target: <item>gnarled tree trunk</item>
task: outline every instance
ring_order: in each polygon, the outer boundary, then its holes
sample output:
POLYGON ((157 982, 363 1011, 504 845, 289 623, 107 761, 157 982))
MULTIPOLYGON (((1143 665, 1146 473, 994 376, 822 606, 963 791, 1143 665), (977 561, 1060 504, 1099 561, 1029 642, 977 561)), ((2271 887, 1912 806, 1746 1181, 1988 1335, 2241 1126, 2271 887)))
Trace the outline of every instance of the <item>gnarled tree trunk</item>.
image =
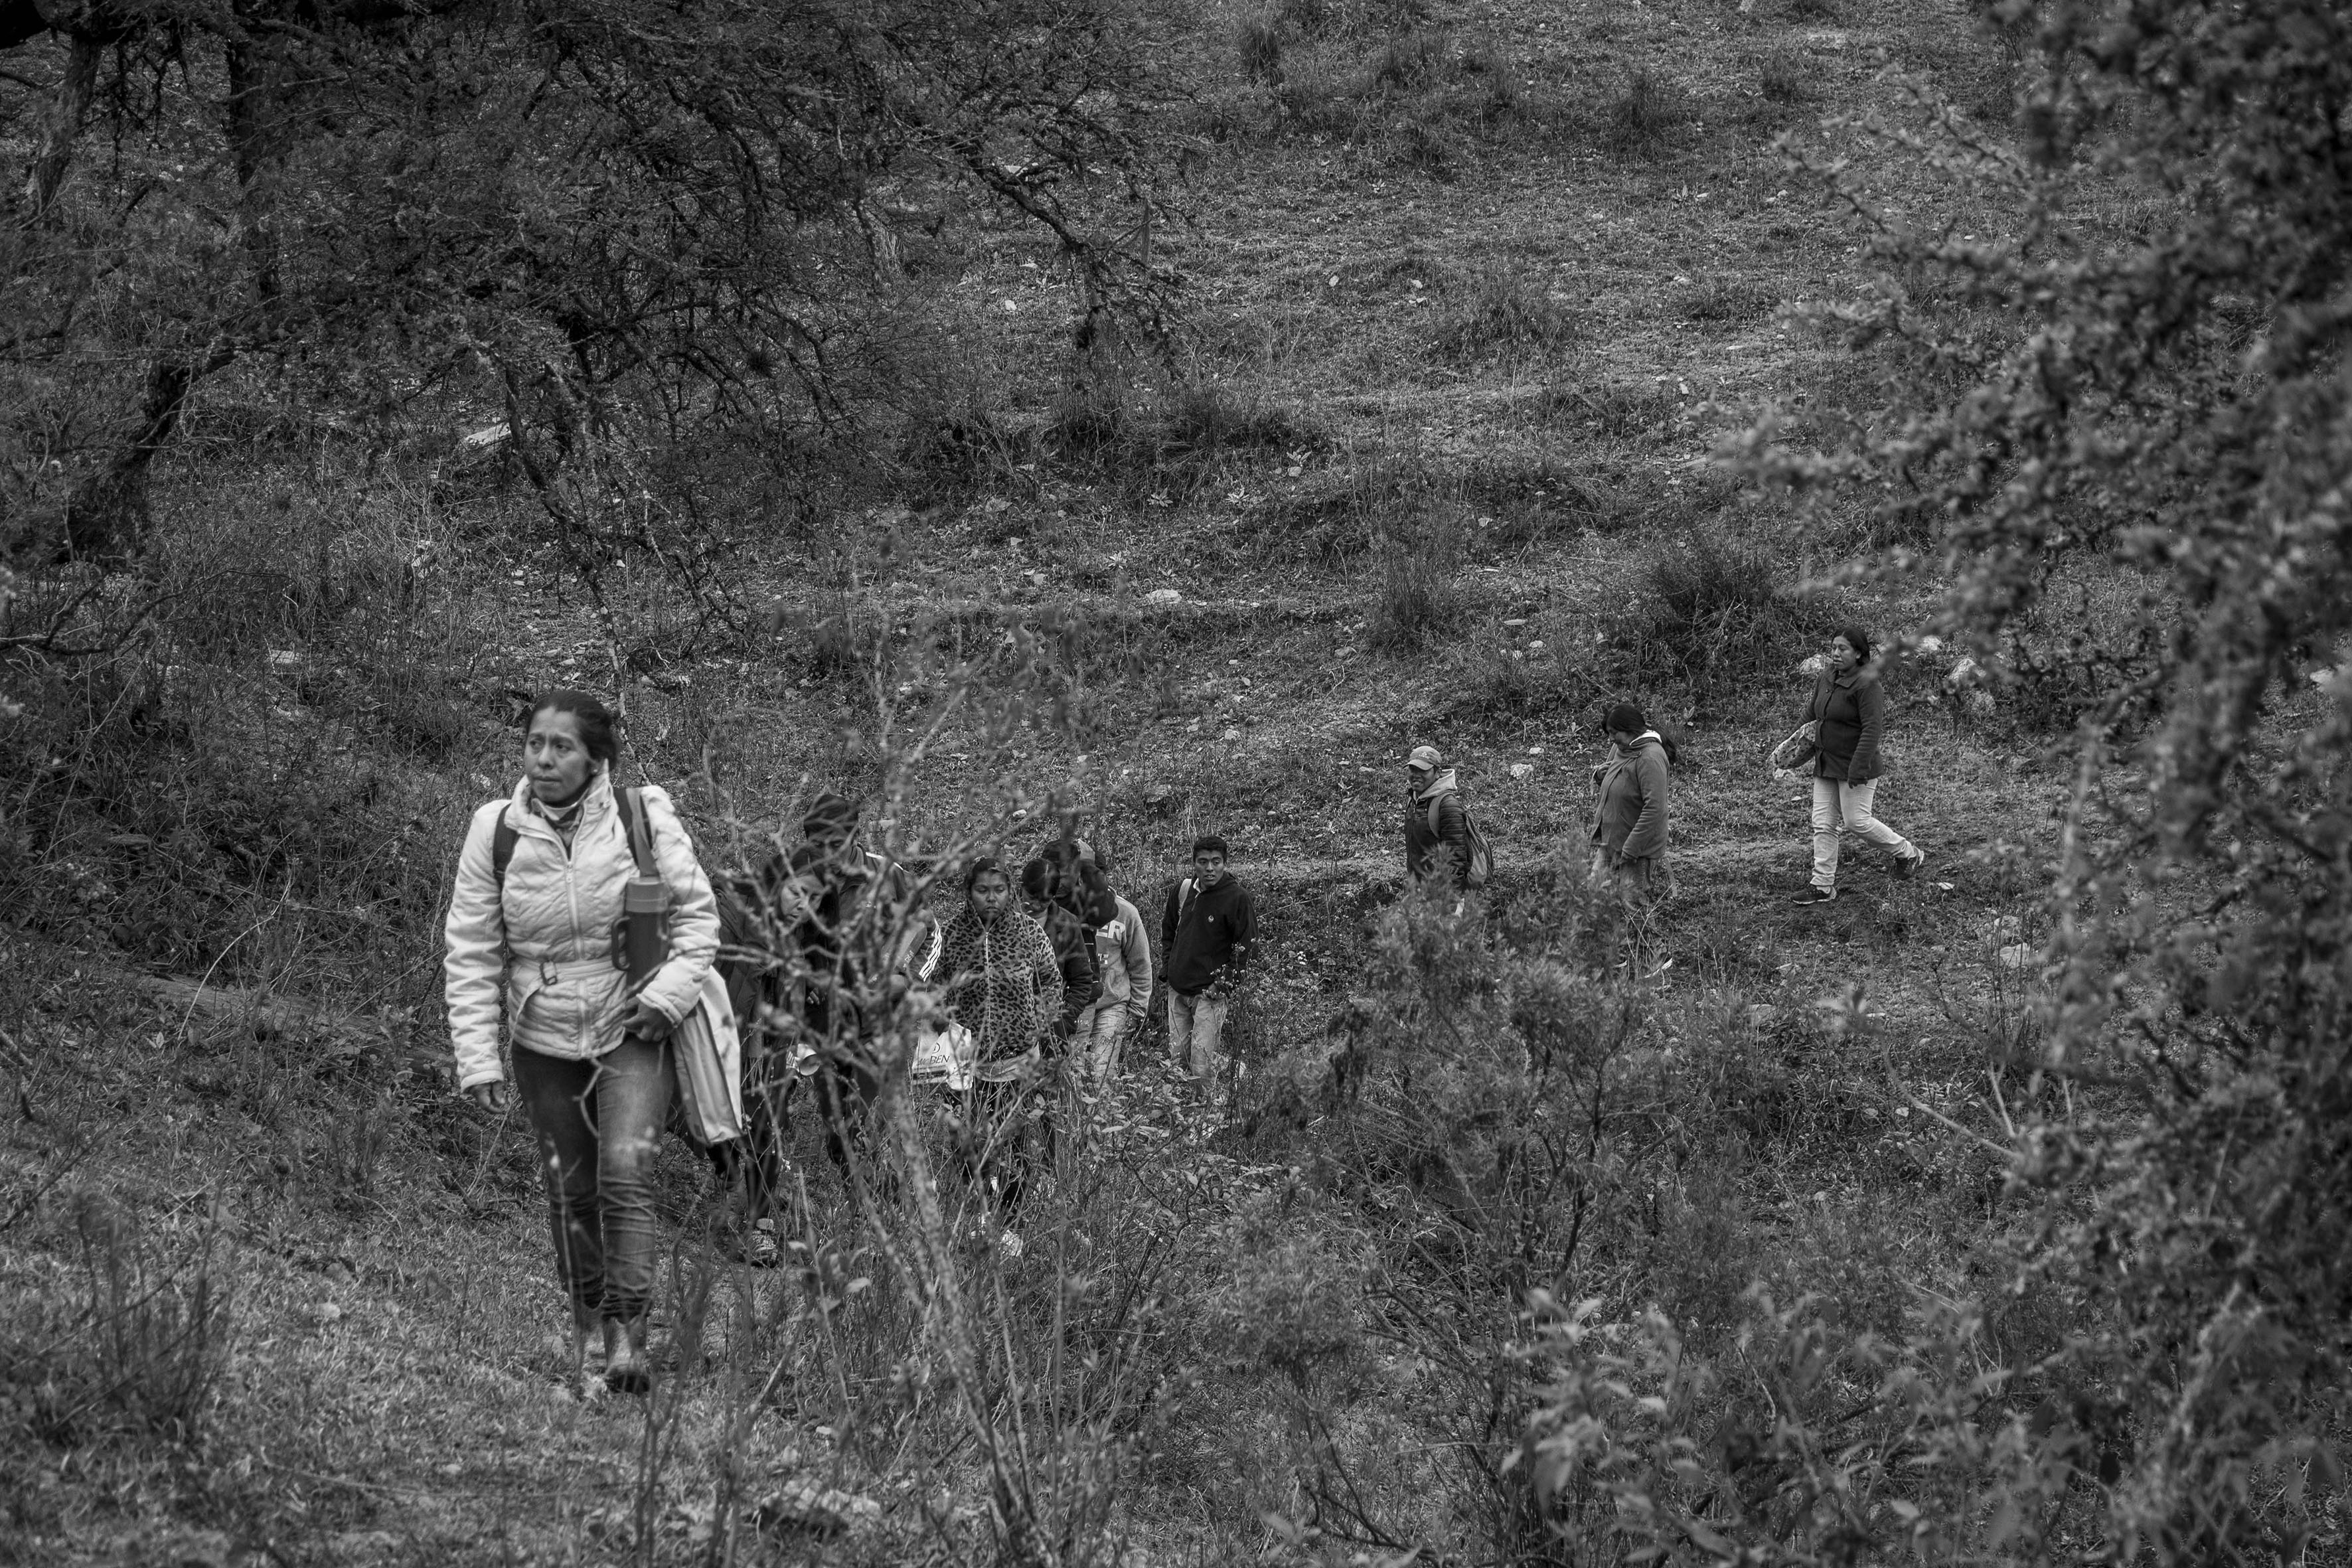
POLYGON ((189 396, 200 380, 227 365, 235 357, 235 347, 224 339, 215 339, 201 355, 168 352, 152 361, 148 369, 139 421, 121 448, 104 469, 81 480, 67 503, 62 556, 113 562, 136 552, 149 520, 148 493, 152 459, 174 436, 189 396))
POLYGON ((93 96, 99 59, 104 45, 97 36, 76 33, 72 37, 65 74, 39 127, 37 150, 27 173, 26 187, 26 224, 39 224, 47 216, 70 164, 73 149, 93 96))

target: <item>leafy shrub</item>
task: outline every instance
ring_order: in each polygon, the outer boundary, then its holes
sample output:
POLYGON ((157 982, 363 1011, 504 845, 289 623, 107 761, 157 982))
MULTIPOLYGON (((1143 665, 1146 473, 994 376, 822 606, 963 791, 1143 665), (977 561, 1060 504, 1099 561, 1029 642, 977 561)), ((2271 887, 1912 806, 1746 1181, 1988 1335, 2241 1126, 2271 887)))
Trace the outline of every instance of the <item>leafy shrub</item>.
MULTIPOLYGON (((1907 310, 1893 402, 1815 461, 1761 465, 1784 479, 1823 479, 1816 518, 1865 504, 1895 522, 1930 516, 1948 583, 1941 626, 1995 653, 2047 612, 2072 634, 2066 560, 2119 561, 2146 576, 2142 615, 2162 636, 2082 631, 2105 690, 2082 690, 2063 858, 2047 895, 2053 928, 2036 1067, 2066 1094, 2021 1118, 2015 1170, 2041 1245, 2002 1272, 2062 1289, 2074 1321, 2046 1360, 1978 1353, 1963 1321, 1895 1364, 1857 1368, 1857 1386, 1875 1386, 1846 1485, 1830 1509, 1857 1557, 2137 1560, 2161 1568, 2304 1554, 2342 1504, 2340 1442, 2352 1405, 2340 1303, 2352 1289, 2352 1262, 2334 1239, 2352 1220, 2352 1092, 2340 1046, 2352 998, 2344 964, 2309 961, 2352 946, 2352 803, 2342 759, 2352 740, 2352 708, 2332 695, 2291 714, 2270 705, 2352 628, 2342 477, 2352 460, 2336 318, 2268 310, 2269 338, 2250 345, 2247 301, 2340 299, 2352 285, 2352 211, 2336 156, 2310 139, 2352 93, 2352 19, 2329 7, 2298 10, 2295 27, 2245 26, 2197 5, 2163 0, 2135 12, 2128 49, 2102 16, 2036 10, 2034 82, 2018 109, 2019 159, 1989 165, 1965 127, 1875 132, 1841 156, 1909 158, 1915 197, 1953 212, 2060 212, 2084 169, 2128 170, 2131 188, 2189 193, 2142 226, 2068 209, 2024 256, 1961 264, 2008 326, 1907 310)), ((1855 323, 1864 339, 1895 328, 1903 272, 1949 262, 1933 220, 1888 245, 1886 289, 1855 323)))
POLYGON ((1621 687, 1609 674, 1612 659, 1590 659, 1582 647, 1541 650, 1533 655, 1496 638, 1480 637, 1459 649, 1446 661, 1442 686, 1445 695, 1443 710, 1453 722, 1469 729, 1553 722, 1584 714, 1615 697, 1621 687))
POLYGON ((1571 313, 1533 281, 1502 268, 1488 268, 1462 281, 1446 284, 1444 310, 1432 325, 1432 343, 1439 353, 1460 363, 1491 356, 1516 359, 1562 350, 1575 340, 1578 327, 1571 313))
POLYGON ((1682 313, 1690 321, 1731 322, 1751 320, 1769 313, 1780 300, 1777 292, 1760 284, 1718 272, 1706 273, 1680 294, 1677 303, 1682 313))
POLYGON ((1464 149, 1454 136, 1441 124, 1419 114, 1405 120, 1395 132, 1394 141, 1397 160, 1441 182, 1451 181, 1456 174, 1464 149))
POLYGON ((1389 456, 1323 475, 1292 491, 1253 520, 1260 549, 1269 557, 1335 564, 1364 554, 1384 535, 1411 533, 1432 513, 1454 504, 1447 487, 1416 458, 1389 456))
POLYGON ((1652 157, 1664 151, 1673 131, 1690 118, 1679 90, 1656 78, 1645 65, 1632 70, 1622 89, 1603 102, 1601 117, 1601 141, 1606 150, 1622 156, 1652 157))
POLYGON ((1699 693, 1719 681, 1776 670, 1797 659, 1814 631, 1829 624, 1826 610, 1790 593, 1785 568, 1764 549, 1706 529, 1655 552, 1643 570, 1639 591, 1620 628, 1639 667, 1677 675, 1699 693))
POLYGON ((1398 651, 1415 651, 1459 626, 1467 616, 1468 601, 1451 578, 1455 552, 1446 546, 1420 542, 1391 546, 1382 555, 1378 587, 1370 616, 1369 641, 1375 647, 1398 651))
POLYGON ((1390 39, 1375 58, 1370 70, 1370 81, 1374 89, 1391 92, 1413 92, 1433 81, 1447 66, 1452 48, 1451 37, 1441 30, 1417 30, 1390 39))
POLYGON ((975 402, 943 413, 913 429, 901 449, 900 461, 924 494, 948 496, 969 493, 1000 484, 1024 459, 1021 441, 996 412, 975 402))
POLYGON ((1117 477, 1132 491, 1194 492, 1221 472, 1229 456, 1261 451, 1306 452, 1323 448, 1329 440, 1318 425, 1285 408, 1262 391, 1222 381, 1184 383, 1165 390, 1139 386, 1107 376, 1067 392, 1048 437, 1062 456, 1088 462, 1097 472, 1117 477))
POLYGON ((1244 77, 1252 82, 1279 83, 1283 77, 1283 37, 1279 27, 1271 18, 1247 18, 1239 26, 1236 41, 1238 52, 1244 77))
POLYGON ((1775 53, 1765 57, 1758 67, 1758 89, 1766 103, 1780 109, 1790 109, 1812 101, 1818 95, 1801 61, 1790 54, 1775 53))
POLYGON ((43 1438, 60 1447, 82 1446, 108 1437, 159 1437, 187 1447, 198 1444, 217 1395, 235 1331, 231 1295, 215 1254, 216 1238, 209 1231, 195 1238, 191 1254, 175 1258, 158 1239, 141 1234, 131 1215, 104 1198, 85 1194, 72 1214, 80 1287, 78 1297, 44 1300, 0 1330, 0 1384, 11 1386, 43 1438))
POLYGON ((1585 428, 1610 438, 1622 440, 1650 437, 1662 432, 1682 411, 1675 396, 1659 385, 1612 382, 1593 386, 1557 384, 1545 387, 1535 402, 1536 411, 1547 419, 1564 426, 1585 428))

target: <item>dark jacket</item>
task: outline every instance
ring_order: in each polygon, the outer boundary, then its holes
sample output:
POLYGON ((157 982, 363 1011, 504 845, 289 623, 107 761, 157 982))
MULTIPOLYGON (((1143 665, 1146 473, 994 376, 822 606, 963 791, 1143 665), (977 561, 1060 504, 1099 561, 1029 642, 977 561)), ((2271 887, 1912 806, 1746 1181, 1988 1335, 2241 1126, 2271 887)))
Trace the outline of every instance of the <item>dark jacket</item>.
POLYGON ((1885 721, 1885 697, 1877 676, 1860 669, 1841 674, 1828 669, 1818 675, 1805 717, 1818 722, 1816 774, 1857 784, 1879 777, 1882 771, 1881 750, 1885 721))
POLYGON ((1048 902, 1039 917, 1053 950, 1063 984, 1062 1020, 1066 1026, 1101 994, 1102 987, 1097 963, 1093 932, 1076 914, 1059 902, 1048 902))
POLYGON ((1663 741, 1654 732, 1644 732, 1626 752, 1612 746, 1611 756, 1599 772, 1599 798, 1591 836, 1591 841, 1612 855, 1628 860, 1654 860, 1664 854, 1667 834, 1667 763, 1663 741))
POLYGON ((1255 936, 1255 914, 1250 894, 1229 874, 1213 888, 1185 892, 1192 879, 1183 879, 1169 889, 1161 923, 1162 973, 1171 990, 1185 995, 1195 995, 1221 979, 1230 983, 1239 979, 1255 936))
POLYGON ((1404 824, 1407 869, 1414 881, 1426 880, 1436 873, 1437 851, 1441 847, 1448 852, 1448 875, 1454 889, 1466 890, 1470 858, 1466 820, 1454 769, 1448 769, 1440 773, 1426 789, 1408 796, 1404 824))

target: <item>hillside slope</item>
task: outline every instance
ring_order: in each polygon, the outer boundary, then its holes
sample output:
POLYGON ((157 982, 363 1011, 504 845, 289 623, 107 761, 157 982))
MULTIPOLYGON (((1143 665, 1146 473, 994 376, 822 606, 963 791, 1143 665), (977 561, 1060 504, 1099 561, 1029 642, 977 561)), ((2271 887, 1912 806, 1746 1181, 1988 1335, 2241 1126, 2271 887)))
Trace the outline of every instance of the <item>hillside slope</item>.
MULTIPOLYGON (((514 775, 513 694, 624 673, 634 767, 678 787, 712 862, 788 825, 816 788, 877 786, 884 722, 919 722, 961 658, 1022 659, 1076 721, 1005 739, 953 717, 910 775, 897 829, 912 850, 954 840, 1008 770, 1039 791, 1066 778, 1148 913, 1197 831, 1223 832, 1266 908, 1269 960, 1238 1028, 1251 1076, 1201 1098, 1145 1064, 1073 1144, 1027 1261, 972 1260, 976 1295, 1116 1393, 1027 1443, 1070 1561, 1216 1562, 1490 1548, 1501 1516, 1454 1467, 1475 1381, 1388 1317, 1377 1270, 1429 1258, 1428 1188, 1402 1160, 1370 1175, 1315 1141, 1338 1016, 1370 984, 1374 928, 1397 900, 1402 758, 1416 742, 1444 747, 1498 850, 1497 908, 1551 909, 1552 868, 1581 860, 1600 709, 1625 697, 1677 728, 1674 896, 1641 939, 1644 1084, 1667 1085, 1616 1173, 1609 1252, 1565 1284, 1727 1336, 1749 1279, 1889 1332, 1921 1301, 1975 1290, 2006 1215, 1995 1137, 2061 784, 2039 770, 2032 733, 1956 708, 1929 667, 1899 672, 1883 812, 1930 850, 1928 875, 1903 883, 1864 852, 1835 906, 1804 910, 1805 803, 1760 764, 1803 697, 1797 665, 1847 617, 1895 635, 1916 626, 1933 582, 1797 593, 1864 548, 1870 525, 1820 538, 1708 466, 1715 440, 1768 402, 1823 430, 1870 416, 1886 362, 1782 310, 1861 288, 1863 229, 1773 144, 1834 114, 1908 112, 1897 71, 1917 72, 1999 127, 2009 64, 1958 4, 1496 4, 1279 8, 1280 72, 1246 79, 1234 39, 1257 13, 1206 7, 1181 28, 1201 89, 1172 115, 1192 223, 1159 242, 1186 285, 1172 366, 1072 391, 1062 375, 1070 292, 1031 233, 986 229, 936 259, 980 395, 1003 431, 1055 433, 992 472, 847 512, 805 547, 740 563, 739 598, 771 611, 763 630, 630 671, 558 572, 429 487, 207 450, 201 414, 163 510, 295 565, 331 518, 352 598, 293 618, 269 600, 210 654, 128 670, 106 700, 154 705, 162 743, 142 789, 70 800, 74 827, 10 872, 42 902, 0 942, 11 1109, 0 1146, 0 1463, 16 1479, 0 1536, 24 1563, 950 1562, 989 1553, 988 1489, 930 1360, 808 1128, 795 1145, 808 1195, 790 1268, 753 1275, 707 1246, 705 1176, 682 1148, 664 1156, 675 1249, 661 1314, 671 1373, 652 1403, 582 1397, 568 1375, 527 1139, 446 1093, 435 973, 437 907, 466 810, 514 775), (133 969, 233 988, 210 1010, 139 989, 133 969), (203 868, 227 840, 258 869, 227 892, 203 868), (1089 1320, 1109 1279, 1155 1305, 1089 1320), (1327 1463, 1363 1488, 1350 1539, 1327 1463), (240 713, 248 729, 190 733, 184 713, 240 713), (257 1025, 247 998, 301 1003, 257 1025)), ((676 594, 643 582, 620 617, 677 618, 676 594)))

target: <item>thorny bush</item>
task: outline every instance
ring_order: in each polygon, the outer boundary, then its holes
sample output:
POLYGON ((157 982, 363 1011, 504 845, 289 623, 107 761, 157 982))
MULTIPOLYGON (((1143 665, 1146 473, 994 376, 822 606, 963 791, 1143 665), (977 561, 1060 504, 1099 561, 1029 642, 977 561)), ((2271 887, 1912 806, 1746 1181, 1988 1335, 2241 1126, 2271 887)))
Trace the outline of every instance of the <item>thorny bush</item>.
MULTIPOLYGON (((2018 1176, 2044 1205, 2038 1246, 2021 1249, 2014 1272, 2067 1293, 2075 1331, 2046 1363, 1995 1364, 1988 1419, 2013 1450, 1988 1459, 1993 1524, 1922 1470, 1899 1533, 1919 1542, 1967 1542, 2006 1561, 2200 1564, 2294 1560, 2329 1523, 2343 1481, 2331 1450, 2352 1411, 2341 1306, 2352 1286, 2352 1077, 2340 1045, 2352 1023, 2352 693, 2337 666, 2352 619, 2352 388, 2342 370, 2352 331, 2352 151, 2340 132, 2352 88, 2352 16, 2334 5, 2221 6, 2174 0, 2116 7, 2004 1, 1994 19, 2034 33, 2015 147, 1988 141, 1965 115, 1923 94, 1909 121, 1846 124, 1864 151, 1924 150, 1906 204, 1932 207, 1943 197, 2020 215, 2001 236, 1885 216, 1855 180, 1868 156, 1818 165, 1871 225, 1890 279, 1879 299, 1841 313, 1857 348, 1892 355, 1900 397, 1866 436, 1839 452, 1775 448, 1768 424, 1747 447, 1761 475, 1791 480, 1832 506, 1868 494, 1895 528, 1936 542, 1953 577, 1940 621, 1997 674, 2063 569, 2137 591, 2140 613, 2095 617, 2064 645, 2026 643, 2070 669, 2076 778, 2051 908, 2050 987, 2034 1068, 2066 1087, 2020 1128, 2018 1176), (2037 1480, 2069 1463, 2068 1529, 2051 1529, 2037 1480), (2117 223, 2112 199, 2126 186, 2136 209, 2117 223), (2011 1416, 2027 1401, 2047 1411, 2021 1427, 2011 1416)), ((1982 1373, 1937 1366, 1932 1401, 1957 1407, 1982 1373)), ((1895 1549, 1885 1524, 1871 1520, 1851 1552, 1895 1549)), ((1683 1458, 1728 1487, 1728 1460, 1695 1447, 1683 1458)), ((1865 1379, 1874 1409, 1914 1396, 1865 1379)), ((1800 1561, 1792 1535, 1760 1560, 1800 1561)))

